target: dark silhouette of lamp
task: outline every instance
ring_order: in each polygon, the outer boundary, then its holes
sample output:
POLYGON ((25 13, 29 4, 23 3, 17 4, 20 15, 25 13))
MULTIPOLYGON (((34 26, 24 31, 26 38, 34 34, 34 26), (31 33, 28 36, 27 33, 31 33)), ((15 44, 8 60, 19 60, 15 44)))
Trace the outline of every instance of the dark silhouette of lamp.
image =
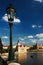
POLYGON ((8 60, 12 61, 13 59, 14 61, 14 52, 12 44, 12 27, 14 19, 14 14, 16 13, 16 9, 14 8, 12 4, 10 4, 9 7, 6 8, 7 15, 9 23, 10 31, 10 42, 9 53, 8 60))

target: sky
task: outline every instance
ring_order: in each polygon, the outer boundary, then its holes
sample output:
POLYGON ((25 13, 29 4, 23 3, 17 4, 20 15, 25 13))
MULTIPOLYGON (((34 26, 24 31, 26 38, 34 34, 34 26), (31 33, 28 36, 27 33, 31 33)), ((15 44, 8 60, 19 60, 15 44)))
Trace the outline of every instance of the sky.
POLYGON ((6 9, 9 5, 9 4, 13 4, 14 8, 16 9, 16 13, 14 17, 13 25, 12 30, 12 43, 15 45, 19 39, 20 41, 20 43, 23 44, 33 46, 31 45, 37 44, 35 43, 42 44, 43 46, 43 0, 0 0, 0 37, 2 40, 3 45, 9 45, 10 43, 10 38, 9 40, 10 36, 10 32, 9 23, 7 16, 6 9))

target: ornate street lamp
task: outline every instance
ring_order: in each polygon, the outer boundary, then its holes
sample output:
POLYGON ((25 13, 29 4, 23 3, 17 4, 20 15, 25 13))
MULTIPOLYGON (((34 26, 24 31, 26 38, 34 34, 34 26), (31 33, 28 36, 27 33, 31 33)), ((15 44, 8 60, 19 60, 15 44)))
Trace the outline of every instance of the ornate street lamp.
POLYGON ((12 4, 10 4, 9 7, 6 8, 7 15, 9 23, 10 31, 10 42, 9 53, 8 60, 10 61, 14 60, 14 52, 12 44, 12 27, 13 23, 12 23, 14 20, 14 15, 16 12, 16 10, 14 9, 12 4))

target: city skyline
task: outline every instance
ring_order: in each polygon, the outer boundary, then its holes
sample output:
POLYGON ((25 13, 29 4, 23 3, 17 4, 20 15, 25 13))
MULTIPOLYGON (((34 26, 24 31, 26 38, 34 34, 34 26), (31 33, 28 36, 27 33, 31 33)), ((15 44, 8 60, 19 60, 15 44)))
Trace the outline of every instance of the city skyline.
POLYGON ((12 42, 13 44, 17 43, 17 42, 19 39, 22 44, 30 45, 34 45, 35 43, 39 43, 43 44, 43 0, 29 0, 31 1, 27 0, 18 0, 20 1, 14 0, 3 0, 5 1, 1 0, 0 1, 0 38, 2 39, 2 43, 6 45, 8 45, 10 43, 9 38, 10 33, 8 32, 10 32, 9 29, 9 25, 6 12, 6 9, 11 2, 16 10, 16 13, 14 17, 13 25, 12 32, 12 42))

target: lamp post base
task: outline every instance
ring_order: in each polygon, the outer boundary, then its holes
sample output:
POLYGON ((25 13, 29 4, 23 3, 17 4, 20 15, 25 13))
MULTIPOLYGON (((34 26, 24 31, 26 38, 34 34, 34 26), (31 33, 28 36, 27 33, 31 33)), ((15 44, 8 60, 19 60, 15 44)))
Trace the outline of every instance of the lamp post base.
POLYGON ((14 61, 14 50, 13 49, 9 49, 9 52, 8 61, 14 61))

